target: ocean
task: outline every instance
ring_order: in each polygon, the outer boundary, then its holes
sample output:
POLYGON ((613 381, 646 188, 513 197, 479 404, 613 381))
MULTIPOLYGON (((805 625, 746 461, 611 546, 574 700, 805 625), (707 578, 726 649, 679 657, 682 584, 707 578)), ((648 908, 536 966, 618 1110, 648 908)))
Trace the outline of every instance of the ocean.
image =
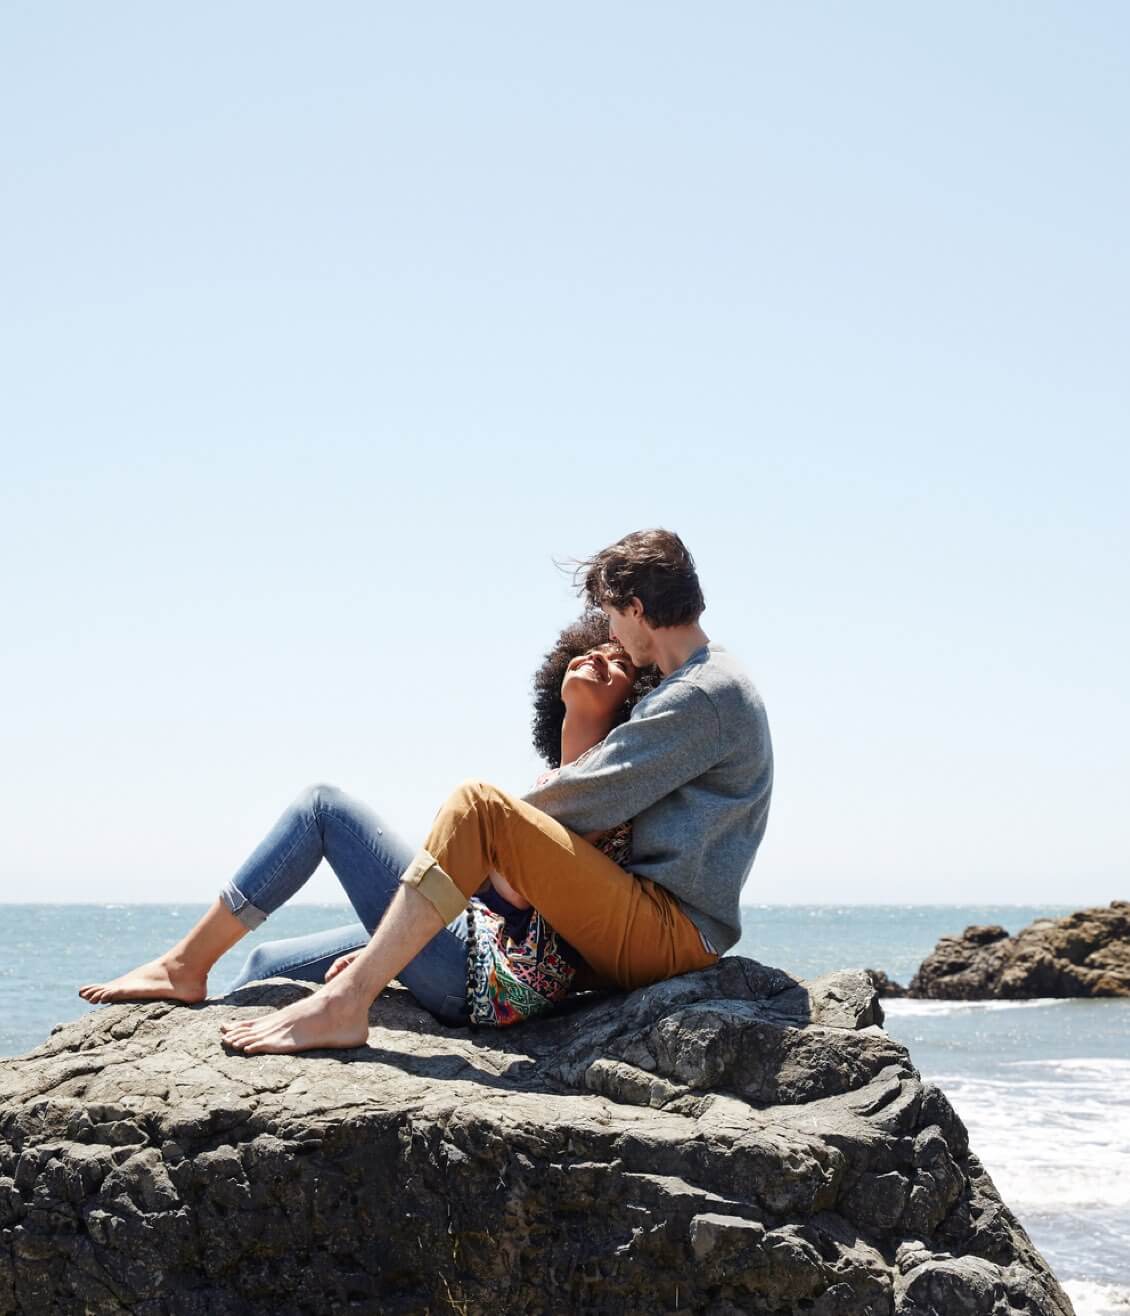
MULTIPOLYGON (((922 1075, 940 1084, 969 1128, 972 1146, 1070 1295, 1079 1316, 1130 1316, 1130 1000, 1040 1000, 1025 1002, 945 1003, 886 1000, 887 1030, 906 1046, 922 1075)), ((89 1008, 74 994, 78 984, 115 975, 167 945, 204 910, 194 905, 0 905, 0 1057, 20 1054, 41 1042, 55 1023, 76 1017, 89 1008)), ((878 967, 905 985, 939 936, 975 923, 1000 923, 1013 933, 1036 917, 1068 913, 1074 906, 843 905, 750 905, 743 910, 744 936, 735 951, 804 977, 847 967, 878 967)), ((209 987, 219 995, 235 977, 244 955, 255 943, 354 921, 345 906, 301 905, 282 909, 216 966, 209 987)))

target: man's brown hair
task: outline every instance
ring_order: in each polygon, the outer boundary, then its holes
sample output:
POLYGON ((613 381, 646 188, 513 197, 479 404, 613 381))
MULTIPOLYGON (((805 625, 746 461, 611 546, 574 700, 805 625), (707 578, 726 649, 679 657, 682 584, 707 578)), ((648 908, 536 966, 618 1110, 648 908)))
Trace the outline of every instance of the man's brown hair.
POLYGON ((609 605, 622 612, 634 596, 643 604, 645 618, 654 628, 693 624, 705 609, 705 603, 692 556, 678 535, 663 529, 649 529, 632 533, 578 564, 575 579, 580 582, 579 590, 593 606, 609 605))

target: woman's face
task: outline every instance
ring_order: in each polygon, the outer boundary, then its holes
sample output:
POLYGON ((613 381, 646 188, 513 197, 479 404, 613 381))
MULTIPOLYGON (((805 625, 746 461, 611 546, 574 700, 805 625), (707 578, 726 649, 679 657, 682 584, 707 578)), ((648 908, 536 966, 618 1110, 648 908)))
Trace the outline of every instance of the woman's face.
POLYGON ((561 686, 561 697, 568 711, 583 711, 591 716, 605 717, 609 722, 630 694, 638 673, 637 669, 620 646, 613 641, 593 648, 578 656, 569 663, 561 686))

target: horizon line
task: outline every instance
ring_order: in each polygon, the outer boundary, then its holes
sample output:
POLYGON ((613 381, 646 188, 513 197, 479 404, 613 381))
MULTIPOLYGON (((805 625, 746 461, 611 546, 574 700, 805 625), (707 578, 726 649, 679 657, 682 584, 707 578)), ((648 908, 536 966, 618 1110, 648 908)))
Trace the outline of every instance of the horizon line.
MULTIPOLYGON (((982 905, 1000 908, 1027 908, 1040 905, 1059 904, 1075 907, 1080 903, 1057 900, 1014 901, 1016 900, 991 900, 934 902, 920 901, 880 901, 872 900, 749 902, 740 902, 740 909, 820 907, 837 908, 845 906, 862 907, 938 908, 966 907, 982 905)), ((25 907, 72 906, 97 908, 114 907, 148 907, 201 905, 207 907, 207 900, 130 900, 116 899, 94 900, 22 900, 0 897, 0 906, 25 907)), ((348 902, 314 901, 292 901, 279 908, 301 908, 350 909, 348 902)), ((1114 897, 1109 901, 1093 901, 1089 903, 1114 903, 1123 898, 1114 897)))

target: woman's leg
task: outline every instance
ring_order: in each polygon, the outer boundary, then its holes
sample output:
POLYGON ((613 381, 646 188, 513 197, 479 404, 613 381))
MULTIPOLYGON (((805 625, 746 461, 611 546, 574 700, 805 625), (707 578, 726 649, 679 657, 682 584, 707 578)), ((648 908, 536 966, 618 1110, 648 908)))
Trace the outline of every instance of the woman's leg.
POLYGON ((184 938, 162 955, 111 981, 85 985, 79 989, 79 996, 93 1004, 140 1000, 169 999, 191 1004, 203 1000, 207 993, 207 978, 212 965, 249 931, 230 911, 218 897, 205 914, 184 938))
MULTIPOLYGON (((415 852, 371 807, 335 787, 318 784, 302 792, 221 893, 221 899, 249 929, 257 927, 303 885, 324 857, 334 872, 362 925, 358 941, 337 951, 338 956, 363 945, 384 915, 415 852)), ((438 932, 397 977, 430 1012, 448 1023, 466 1023, 466 919, 455 918, 448 927, 438 932)), ((297 946, 291 952, 283 941, 276 952, 299 963, 306 957, 297 946)))
MULTIPOLYGON (((192 962, 191 1000, 204 999, 208 969, 220 955, 298 891, 325 858, 332 867, 365 929, 371 931, 379 922, 398 887, 400 875, 414 853, 372 810, 333 787, 318 785, 302 791, 220 894, 219 901, 175 950, 192 962)), ((462 974, 465 988, 466 950, 458 919, 455 929, 442 929, 399 977, 426 1007, 450 1020, 463 988, 456 991, 456 978, 462 974)), ((185 1000, 190 997, 175 989, 154 992, 156 974, 152 970, 170 957, 173 952, 111 983, 82 989, 81 995, 94 1002, 150 998, 155 994, 185 1000)))
POLYGON ((285 978, 321 984, 330 965, 339 957, 363 946, 368 941, 368 932, 361 923, 355 922, 344 926, 282 940, 262 942, 250 952, 238 973, 226 990, 229 994, 253 982, 259 982, 274 978, 285 978))
MULTIPOLYGON (((362 923, 353 924, 294 938, 262 943, 252 950, 233 983, 226 989, 229 995, 250 983, 273 978, 284 978, 323 984, 327 971, 338 957, 365 947, 370 936, 362 923)), ((413 994, 422 1006, 444 1023, 455 1026, 468 1023, 469 1013, 466 998, 466 916, 461 916, 434 938, 401 972, 399 979, 413 994)))
POLYGON ((297 893, 325 858, 333 870, 360 921, 369 932, 378 924, 414 852, 374 810, 335 787, 317 784, 302 791, 219 894, 223 903, 248 930, 259 927, 269 915, 297 893))

